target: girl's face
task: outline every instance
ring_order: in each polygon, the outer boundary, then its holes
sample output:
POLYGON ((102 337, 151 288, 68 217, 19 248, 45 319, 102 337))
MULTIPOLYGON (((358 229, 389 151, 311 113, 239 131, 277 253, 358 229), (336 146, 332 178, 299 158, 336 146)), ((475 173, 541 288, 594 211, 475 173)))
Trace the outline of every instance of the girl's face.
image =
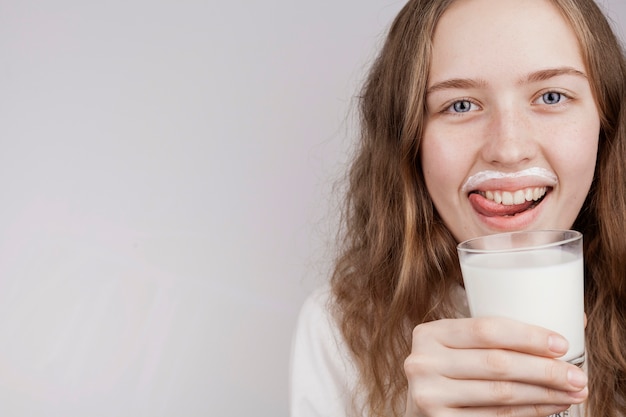
POLYGON ((572 226, 589 190, 594 174, 600 126, 599 116, 575 33, 557 9, 547 0, 466 0, 455 2, 444 14, 438 24, 433 39, 433 52, 427 96, 427 116, 420 154, 426 185, 440 216, 458 241, 492 233, 531 229, 566 229, 572 226))

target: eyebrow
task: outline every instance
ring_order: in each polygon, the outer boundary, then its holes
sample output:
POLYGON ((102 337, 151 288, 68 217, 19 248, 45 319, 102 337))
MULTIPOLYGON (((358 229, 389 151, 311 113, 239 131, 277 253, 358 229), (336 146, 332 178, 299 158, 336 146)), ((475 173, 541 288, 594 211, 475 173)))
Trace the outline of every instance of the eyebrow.
POLYGON ((451 89, 464 89, 479 88, 484 86, 487 84, 485 80, 478 79, 478 80, 473 79, 469 79, 455 78, 436 83, 427 89, 426 95, 429 95, 434 92, 442 90, 451 89))
POLYGON ((557 68, 541 70, 532 73, 527 76, 525 82, 534 82, 543 81, 555 77, 563 75, 568 75, 579 76, 587 79, 587 75, 584 73, 574 68, 570 67, 561 67, 557 68))
MULTIPOLYGON (((582 77, 587 79, 587 75, 583 72, 571 67, 558 67, 560 68, 555 68, 540 70, 530 73, 519 81, 519 84, 538 82, 547 80, 562 75, 570 75, 582 77)), ((427 96, 437 91, 449 89, 468 89, 484 87, 487 83, 486 80, 478 79, 455 78, 433 84, 432 86, 427 89, 426 96, 427 96)))

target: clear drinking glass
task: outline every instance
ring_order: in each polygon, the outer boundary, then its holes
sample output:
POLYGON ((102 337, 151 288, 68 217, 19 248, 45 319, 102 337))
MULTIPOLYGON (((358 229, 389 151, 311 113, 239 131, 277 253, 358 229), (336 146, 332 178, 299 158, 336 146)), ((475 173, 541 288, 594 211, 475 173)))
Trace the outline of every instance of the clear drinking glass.
POLYGON ((509 318, 540 326, 559 333, 569 341, 569 350, 561 359, 580 366, 584 362, 585 354, 584 323, 584 278, 582 233, 571 230, 539 230, 497 234, 475 238, 461 243, 457 246, 471 317, 497 316, 509 318))
MULTIPOLYGON (((582 367, 585 359, 584 320, 584 274, 582 233, 570 230, 539 230, 497 234, 470 239, 457 246, 471 317, 498 316, 505 317, 544 327, 563 335, 569 342, 569 350, 561 359, 582 367)), ((581 416, 582 405, 577 404, 562 412, 548 417, 574 417, 581 416)))

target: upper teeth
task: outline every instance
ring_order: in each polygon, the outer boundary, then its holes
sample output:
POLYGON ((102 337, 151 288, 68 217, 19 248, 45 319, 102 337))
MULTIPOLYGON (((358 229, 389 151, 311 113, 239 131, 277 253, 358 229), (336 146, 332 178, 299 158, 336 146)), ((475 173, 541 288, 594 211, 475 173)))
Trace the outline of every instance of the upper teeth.
POLYGON ((511 205, 521 204, 527 201, 537 201, 546 194, 547 187, 533 187, 512 192, 506 191, 481 191, 480 194, 489 200, 491 200, 498 204, 511 205))

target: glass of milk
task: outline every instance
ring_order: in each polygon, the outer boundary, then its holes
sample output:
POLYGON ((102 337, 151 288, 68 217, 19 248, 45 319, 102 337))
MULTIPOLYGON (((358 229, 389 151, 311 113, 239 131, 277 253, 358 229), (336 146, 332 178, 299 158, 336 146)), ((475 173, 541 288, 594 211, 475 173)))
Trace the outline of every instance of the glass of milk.
POLYGON ((585 355, 584 328, 584 278, 582 233, 571 230, 539 230, 497 234, 475 238, 459 244, 457 248, 470 311, 472 317, 498 316, 514 319, 546 328, 559 333, 569 341, 569 351, 560 359, 576 364, 582 364, 585 355))

